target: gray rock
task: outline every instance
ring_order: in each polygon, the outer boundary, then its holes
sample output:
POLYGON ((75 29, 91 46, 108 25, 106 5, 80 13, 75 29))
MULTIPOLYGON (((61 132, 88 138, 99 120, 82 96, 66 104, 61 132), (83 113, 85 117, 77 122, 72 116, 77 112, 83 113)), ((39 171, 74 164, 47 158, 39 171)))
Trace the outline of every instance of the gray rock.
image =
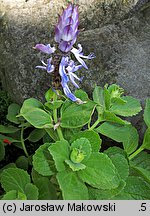
MULTIPOLYGON (((83 44, 84 54, 94 52, 97 58, 87 63, 90 69, 87 71, 83 69, 80 73, 80 76, 84 75, 84 79, 81 85, 81 87, 90 93, 95 84, 103 86, 106 82, 109 84, 116 82, 126 90, 126 94, 132 95, 142 100, 150 96, 150 48, 150 12, 149 1, 145 0, 87 0, 79 0, 80 20, 80 27, 81 31, 77 41, 83 44)), ((54 30, 54 26, 57 22, 58 13, 61 13, 62 9, 66 1, 53 0, 17 0, 13 1, 5 0, 1 0, 1 9, 0 7, 1 16, 0 21, 2 28, 0 36, 0 51, 1 55, 0 60, 0 76, 3 86, 9 93, 13 101, 21 104, 25 98, 34 97, 42 99, 44 93, 51 85, 51 77, 43 71, 35 70, 35 66, 40 64, 39 55, 37 51, 31 48, 37 43, 53 43, 54 30)))

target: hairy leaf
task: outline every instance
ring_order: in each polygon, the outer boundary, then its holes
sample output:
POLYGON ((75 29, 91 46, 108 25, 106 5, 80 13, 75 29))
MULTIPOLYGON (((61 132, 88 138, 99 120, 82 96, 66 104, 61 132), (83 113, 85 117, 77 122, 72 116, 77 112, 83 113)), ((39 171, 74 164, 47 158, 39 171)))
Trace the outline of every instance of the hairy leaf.
POLYGON ((42 145, 38 148, 33 156, 33 166, 36 171, 40 174, 44 176, 49 176, 53 175, 54 165, 54 163, 50 154, 48 150, 48 147, 51 145, 48 143, 46 143, 42 145))
POLYGON ((38 193, 39 195, 38 189, 34 184, 30 183, 28 183, 27 185, 26 183, 25 189, 25 193, 27 197, 28 200, 38 200, 38 193))
POLYGON ((82 152, 84 156, 84 157, 83 161, 87 160, 90 156, 91 154, 92 148, 91 150, 91 145, 88 139, 87 139, 83 137, 82 138, 75 140, 71 145, 71 150, 75 149, 75 148, 82 152))
POLYGON ((30 183, 30 177, 27 172, 21 169, 17 168, 10 168, 6 169, 2 172, 1 177, 1 182, 3 189, 7 192, 12 190, 21 191, 19 192, 24 193, 25 188, 28 183, 30 183))
POLYGON ((146 99, 146 105, 144 111, 144 120, 147 126, 150 127, 150 99, 148 99, 150 98, 146 99))
POLYGON ((150 198, 150 184, 147 184, 142 178, 135 176, 129 176, 126 182, 126 187, 124 188, 124 192, 130 195, 133 199, 140 200, 146 200, 144 199, 149 200, 150 198))
POLYGON ((115 124, 106 122, 97 128, 96 127, 96 131, 118 142, 122 142, 125 150, 128 154, 130 154, 134 151, 135 151, 138 145, 138 134, 136 129, 131 125, 125 125, 115 124))
POLYGON ((102 88, 100 86, 96 86, 93 92, 93 98, 94 102, 96 102, 98 106, 96 106, 96 108, 98 112, 98 114, 102 114, 105 107, 104 97, 104 93, 102 88))
POLYGON ((66 159, 69 159, 69 153, 70 149, 68 148, 70 148, 69 143, 65 140, 61 141, 58 141, 50 146, 48 149, 54 160, 56 167, 58 171, 62 171, 65 170, 65 165, 64 163, 66 159))
POLYGON ((29 135, 27 139, 32 142, 36 142, 40 140, 40 138, 41 140, 44 135, 45 135, 46 131, 43 129, 34 129, 29 135))
POLYGON ((112 189, 118 187, 119 183, 120 183, 120 179, 117 171, 111 160, 106 154, 100 153, 92 153, 90 158, 85 163, 86 167, 84 170, 78 171, 79 177, 85 182, 94 187, 101 189, 112 189))
POLYGON ((19 129, 19 128, 12 126, 6 126, 0 125, 0 133, 9 134, 17 132, 19 129))
POLYGON ((127 117, 128 116, 132 116, 138 114, 141 110, 142 109, 140 104, 139 100, 136 99, 130 96, 124 96, 121 98, 127 102, 124 104, 120 104, 116 103, 118 104, 113 103, 110 109, 110 111, 111 111, 116 114, 118 115, 127 117))
POLYGON ((57 173, 57 179, 59 183, 61 191, 62 191, 63 199, 66 200, 88 200, 88 190, 84 183, 79 179, 76 173, 77 172, 73 172, 64 171, 57 173))
POLYGON ((41 178, 37 178, 35 182, 34 182, 37 187, 39 191, 39 200, 55 200, 57 199, 56 192, 56 188, 54 186, 47 177, 39 177, 41 178))
POLYGON ((84 130, 86 131, 81 131, 77 133, 72 136, 71 142, 75 141, 75 140, 80 138, 83 137, 89 140, 89 141, 91 145, 93 153, 94 152, 99 152, 101 146, 102 140, 100 138, 99 134, 94 131, 90 131, 84 130))
POLYGON ((97 189, 90 187, 89 186, 89 191, 90 199, 95 200, 104 200, 113 199, 113 197, 119 194, 124 188, 126 184, 125 181, 121 180, 121 181, 118 187, 113 189, 107 190, 97 189))
POLYGON ((150 150, 150 128, 148 128, 145 133, 144 136, 144 138, 141 148, 145 149, 150 150))
POLYGON ((80 127, 86 124, 87 124, 91 117, 91 115, 93 111, 95 104, 92 102, 88 101, 84 104, 79 104, 73 103, 69 106, 62 112, 61 121, 61 126, 64 128, 75 128, 80 127))
POLYGON ((21 115, 32 125, 36 128, 52 128, 53 126, 52 122, 52 118, 51 118, 50 114, 49 114, 43 110, 39 108, 34 108, 29 111, 23 113, 23 111, 21 115))
POLYGON ((8 108, 8 112, 7 116, 6 116, 9 121, 15 123, 15 124, 19 124, 20 123, 18 118, 16 117, 19 113, 20 109, 20 106, 17 104, 15 103, 11 103, 13 104, 10 104, 8 108))

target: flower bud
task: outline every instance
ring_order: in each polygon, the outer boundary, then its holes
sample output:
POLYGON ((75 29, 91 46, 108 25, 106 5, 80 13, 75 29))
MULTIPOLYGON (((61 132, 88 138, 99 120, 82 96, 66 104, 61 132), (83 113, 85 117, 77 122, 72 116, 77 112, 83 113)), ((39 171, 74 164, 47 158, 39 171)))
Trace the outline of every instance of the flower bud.
POLYGON ((80 150, 76 148, 74 148, 71 153, 70 158, 72 162, 76 163, 80 163, 84 158, 84 153, 80 150))
POLYGON ((78 33, 78 23, 79 25, 78 16, 78 6, 72 5, 74 4, 69 4, 67 8, 64 10, 62 14, 59 18, 58 24, 56 25, 55 30, 55 41, 59 43, 59 49, 63 52, 69 52, 72 48, 73 45, 76 41, 78 33))

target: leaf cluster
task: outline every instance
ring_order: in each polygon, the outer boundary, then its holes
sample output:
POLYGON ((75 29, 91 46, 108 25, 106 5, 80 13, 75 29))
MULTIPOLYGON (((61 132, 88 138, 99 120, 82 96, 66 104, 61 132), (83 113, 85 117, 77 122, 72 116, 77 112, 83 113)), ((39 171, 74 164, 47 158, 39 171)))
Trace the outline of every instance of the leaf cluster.
POLYGON ((88 95, 83 90, 77 90, 75 95, 83 101, 80 104, 69 101, 59 90, 55 92, 50 89, 46 92, 45 97, 46 102, 43 104, 36 99, 32 98, 25 100, 22 106, 15 104, 11 104, 8 108, 7 119, 12 123, 8 126, 0 125, 0 160, 3 160, 5 156, 5 146, 12 144, 24 150, 24 155, 21 155, 14 164, 9 164, 1 169, 0 178, 1 186, 5 192, 2 195, 2 199, 66 199, 70 200, 109 199, 149 199, 150 185, 150 155, 143 150, 150 150, 150 99, 146 99, 146 105, 144 111, 144 121, 147 127, 142 144, 139 146, 139 136, 137 130, 129 121, 125 120, 126 117, 137 115, 142 109, 139 101, 131 96, 124 96, 124 90, 117 85, 115 84, 109 86, 105 84, 104 89, 97 85, 93 92, 93 99, 89 99, 88 95), (31 154, 27 153, 26 142, 35 143, 40 142, 40 145, 36 151, 31 154), (115 141, 117 146, 102 148, 105 144, 101 138, 103 135, 115 141), (25 132, 30 127, 31 131, 27 136, 25 132), (32 170, 31 174, 28 170, 32 170))

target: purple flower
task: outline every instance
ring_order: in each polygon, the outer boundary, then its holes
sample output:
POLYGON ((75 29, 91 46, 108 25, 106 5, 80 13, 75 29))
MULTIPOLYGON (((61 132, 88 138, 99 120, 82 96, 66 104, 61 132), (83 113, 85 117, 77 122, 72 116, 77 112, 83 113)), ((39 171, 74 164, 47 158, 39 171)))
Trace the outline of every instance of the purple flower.
POLYGON ((51 54, 55 52, 56 48, 55 47, 51 47, 50 44, 46 45, 42 44, 36 44, 36 46, 34 48, 41 51, 42 52, 47 54, 51 54))
POLYGON ((59 65, 59 73, 63 81, 63 82, 67 83, 69 80, 67 75, 66 72, 65 68, 68 64, 68 62, 69 58, 67 57, 62 57, 61 61, 59 65))
POLYGON ((36 66, 36 68, 44 69, 45 70, 49 73, 53 72, 54 70, 54 65, 51 64, 52 58, 48 58, 50 59, 47 59, 47 65, 43 60, 41 61, 44 66, 36 66))
POLYGON ((78 23, 79 25, 78 16, 78 7, 73 4, 69 4, 67 8, 64 10, 62 14, 59 18, 59 20, 57 25, 55 28, 55 41, 59 43, 59 48, 62 52, 66 52, 66 53, 70 51, 73 45, 76 41, 78 33, 78 23))
POLYGON ((72 93, 71 92, 67 84, 67 82, 66 82, 62 79, 61 83, 63 88, 64 93, 67 97, 73 101, 77 101, 77 100, 76 96, 72 93))
POLYGON ((70 51, 73 53, 76 58, 81 64, 84 68, 88 69, 87 65, 85 63, 82 58, 88 59, 92 59, 96 57, 95 56, 94 53, 90 53, 88 56, 84 56, 82 51, 82 47, 81 44, 78 44, 78 49, 74 48, 70 51))
POLYGON ((73 60, 70 60, 69 64, 68 62, 68 67, 66 68, 68 76, 69 76, 70 80, 75 87, 78 88, 79 88, 78 84, 76 83, 74 79, 77 79, 78 81, 82 81, 82 78, 77 77, 77 75, 73 72, 75 72, 81 68, 82 68, 82 65, 76 65, 78 66, 75 65, 73 60))
POLYGON ((71 92, 68 86, 68 82, 71 81, 76 88, 80 88, 79 87, 75 81, 74 78, 75 78, 80 81, 82 80, 76 76, 77 75, 73 73, 78 70, 78 69, 82 67, 82 65, 75 66, 74 61, 72 60, 69 61, 69 57, 62 57, 61 61, 59 65, 59 73, 61 77, 61 84, 65 95, 73 101, 79 101, 79 99, 75 97, 76 96, 72 93, 71 92), (70 80, 68 79, 70 78, 70 80), (68 77, 69 75, 69 78, 68 77))

